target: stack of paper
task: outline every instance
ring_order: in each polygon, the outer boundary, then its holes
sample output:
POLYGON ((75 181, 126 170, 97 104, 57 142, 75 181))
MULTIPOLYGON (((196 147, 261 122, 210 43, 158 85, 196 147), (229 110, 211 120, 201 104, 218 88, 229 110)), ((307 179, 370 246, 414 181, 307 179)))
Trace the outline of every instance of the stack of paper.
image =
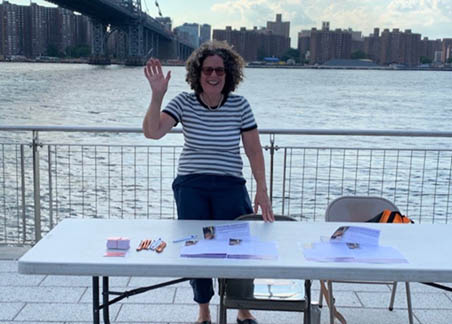
POLYGON ((369 228, 354 226, 344 226, 338 228, 333 234, 329 240, 325 242, 315 242, 303 249, 304 256, 307 260, 323 262, 351 262, 374 263, 407 263, 407 261, 401 253, 392 247, 378 245, 380 231, 369 228))
POLYGON ((205 240, 195 241, 187 241, 181 249, 180 257, 211 258, 224 258, 247 259, 276 259, 278 256, 277 246, 275 242, 264 242, 250 235, 249 223, 245 222, 235 224, 230 224, 215 226, 211 226, 203 228, 204 236, 205 240))

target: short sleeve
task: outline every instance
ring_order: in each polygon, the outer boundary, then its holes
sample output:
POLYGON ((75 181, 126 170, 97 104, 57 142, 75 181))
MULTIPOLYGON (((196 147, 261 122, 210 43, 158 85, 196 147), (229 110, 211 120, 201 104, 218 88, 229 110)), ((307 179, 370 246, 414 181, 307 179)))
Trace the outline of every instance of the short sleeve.
POLYGON ((176 122, 176 124, 182 121, 183 109, 183 107, 187 104, 186 93, 183 92, 178 95, 172 99, 171 100, 163 110, 163 112, 164 112, 171 116, 176 122))
POLYGON ((250 105, 247 100, 243 98, 242 108, 241 123, 241 132, 243 132, 251 130, 257 128, 257 125, 250 105))

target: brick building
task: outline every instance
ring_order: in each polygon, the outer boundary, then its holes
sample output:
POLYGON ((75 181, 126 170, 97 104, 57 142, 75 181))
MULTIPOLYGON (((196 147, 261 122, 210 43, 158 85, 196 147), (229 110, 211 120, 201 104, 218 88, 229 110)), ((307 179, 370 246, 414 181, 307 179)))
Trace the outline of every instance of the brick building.
POLYGON ((280 35, 276 35, 272 32, 266 29, 258 30, 256 26, 253 30, 248 30, 244 27, 240 28, 240 30, 233 30, 231 26, 227 26, 226 29, 222 30, 217 29, 213 30, 213 38, 220 41, 226 41, 234 47, 238 52, 247 62, 261 60, 265 57, 281 57, 290 47, 290 38, 280 35))
POLYGON ((442 50, 441 59, 444 64, 445 63, 452 57, 452 38, 446 38, 444 39, 443 40, 442 46, 442 50))
POLYGON ((410 67, 419 65, 420 61, 420 50, 421 34, 412 33, 410 29, 402 32, 398 29, 394 29, 391 33, 388 28, 382 32, 380 39, 380 54, 379 63, 383 65, 396 64, 401 64, 410 67))
POLYGON ((298 37, 297 48, 300 54, 300 58, 306 58, 308 57, 310 52, 310 48, 311 30, 302 30, 302 31, 298 33, 298 37))
POLYGON ((419 51, 420 57, 424 57, 429 59, 432 61, 436 60, 435 59, 435 52, 443 50, 442 49, 442 43, 441 39, 433 40, 429 40, 428 37, 424 37, 421 41, 419 51))
POLYGON ((333 31, 329 31, 329 23, 323 23, 322 31, 315 28, 311 28, 310 43, 310 55, 309 60, 310 64, 322 64, 331 59, 349 59, 351 55, 352 39, 352 34, 346 30, 337 29, 333 31))
POLYGON ((63 54, 68 47, 79 45, 87 45, 91 43, 91 24, 88 17, 76 15, 71 11, 61 8, 52 8, 39 6, 33 2, 28 6, 24 6, 12 4, 7 1, 3 1, 0 5, 0 55, 5 56, 9 56, 22 55, 28 57, 35 57, 43 55, 49 55, 48 51, 50 47, 63 54))
POLYGON ((205 42, 210 40, 211 38, 211 25, 207 24, 204 24, 200 26, 200 44, 201 44, 205 42))
POLYGON ((367 37, 364 37, 364 44, 363 49, 364 53, 366 53, 368 58, 378 64, 380 64, 380 33, 379 28, 374 28, 374 32, 367 37))
POLYGON ((276 21, 267 21, 267 30, 272 32, 274 35, 278 35, 283 36, 287 38, 289 38, 290 32, 290 22, 283 22, 282 19, 282 15, 280 14, 276 14, 276 21))

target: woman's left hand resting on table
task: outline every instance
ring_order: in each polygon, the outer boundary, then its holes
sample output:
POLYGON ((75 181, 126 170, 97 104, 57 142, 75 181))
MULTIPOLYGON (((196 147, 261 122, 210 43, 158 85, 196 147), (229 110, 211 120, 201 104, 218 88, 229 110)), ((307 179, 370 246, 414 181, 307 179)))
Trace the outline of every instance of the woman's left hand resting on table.
POLYGON ((276 219, 274 219, 274 215, 272 210, 272 206, 269 198, 267 194, 267 190, 261 189, 258 188, 256 192, 255 198, 254 201, 254 213, 257 213, 259 208, 260 207, 262 214, 263 220, 267 222, 272 222, 276 219))
POLYGON ((275 221, 270 200, 267 193, 267 190, 265 174, 265 165, 262 148, 260 143, 259 134, 257 129, 253 129, 253 130, 242 132, 242 140, 245 152, 250 162, 252 172, 256 181, 257 185, 256 193, 254 201, 254 213, 258 213, 259 206, 261 210, 263 219, 266 222, 271 222, 275 221))

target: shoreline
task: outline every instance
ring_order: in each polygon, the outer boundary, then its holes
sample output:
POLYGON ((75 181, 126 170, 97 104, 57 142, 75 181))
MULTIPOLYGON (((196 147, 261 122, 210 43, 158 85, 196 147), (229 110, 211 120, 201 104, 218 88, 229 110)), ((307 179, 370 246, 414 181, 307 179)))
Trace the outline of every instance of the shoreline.
POLYGON ((306 65, 300 66, 296 65, 290 66, 292 65, 271 66, 263 65, 247 65, 246 68, 260 68, 267 69, 265 68, 284 69, 307 69, 330 70, 371 70, 394 71, 452 71, 452 67, 446 67, 442 68, 436 67, 423 68, 415 67, 411 67, 396 68, 384 66, 369 67, 355 66, 316 66, 306 65))
MULTIPOLYGON (((452 67, 397 67, 397 68, 386 66, 374 66, 370 67, 362 66, 334 66, 312 65, 288 65, 264 64, 260 65, 248 64, 244 68, 261 69, 307 69, 330 70, 371 70, 394 71, 452 71, 452 67)), ((88 60, 74 59, 64 59, 52 61, 50 60, 34 60, 30 59, 28 60, 18 60, 14 61, 0 60, 0 64, 3 63, 42 63, 65 64, 89 64, 88 60)), ((185 66, 184 64, 162 63, 162 66, 185 66)), ((110 65, 124 65, 122 62, 112 61, 110 65)))

